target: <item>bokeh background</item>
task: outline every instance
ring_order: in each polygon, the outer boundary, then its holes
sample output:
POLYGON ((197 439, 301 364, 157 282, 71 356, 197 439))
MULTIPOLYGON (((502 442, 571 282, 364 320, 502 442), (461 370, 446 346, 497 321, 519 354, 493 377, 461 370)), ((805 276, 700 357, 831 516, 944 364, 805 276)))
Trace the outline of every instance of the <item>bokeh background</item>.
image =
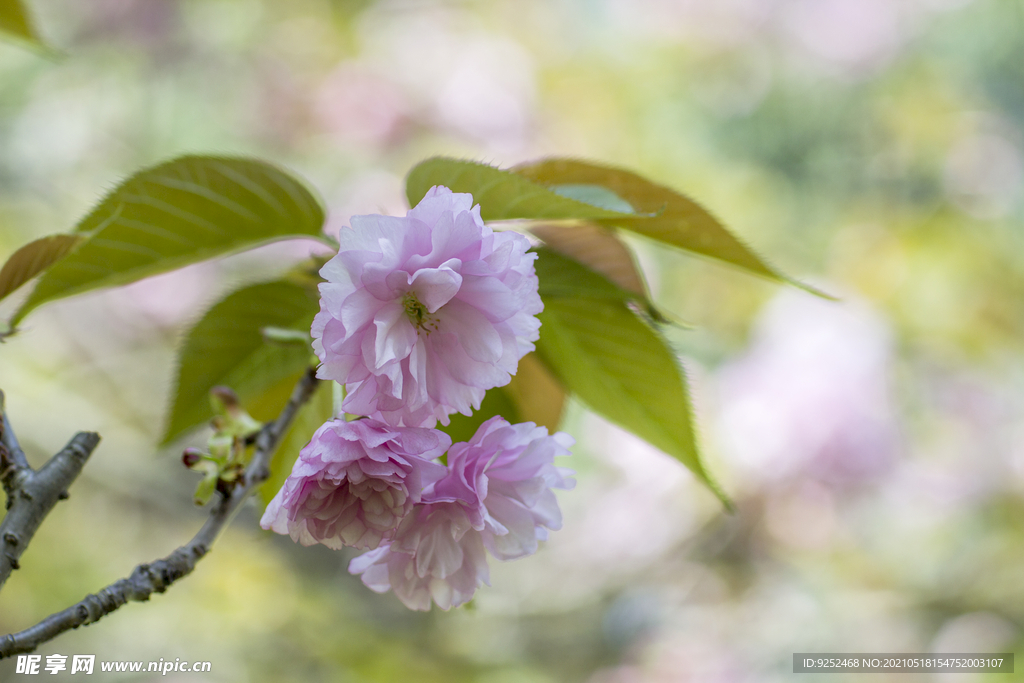
MULTIPOLYGON (((258 506, 245 510, 194 574, 161 595, 45 645, 40 654, 96 654, 98 660, 209 660, 212 674, 107 675, 121 681, 326 682, 636 683, 790 681, 793 652, 1022 651, 1024 627, 1024 5, 1004 0, 379 0, 28 0, 42 33, 62 54, 56 58, 0 43, 0 257, 32 238, 69 229, 105 191, 139 168, 188 151, 267 157, 300 173, 322 194, 334 232, 355 213, 404 212, 403 174, 421 158, 438 153, 509 165, 547 155, 580 156, 633 169, 698 199, 781 269, 841 297, 836 303, 633 239, 659 305, 694 328, 669 331, 691 377, 706 458, 739 507, 731 516, 677 462, 573 404, 564 423, 579 444, 565 464, 579 472, 576 491, 560 493, 566 524, 534 558, 492 566, 492 582, 466 610, 412 614, 391 595, 374 595, 344 570, 350 555, 296 545, 257 529, 258 506)), ((0 346, 0 382, 15 429, 36 465, 82 428, 102 432, 103 441, 71 495, 49 518, 0 597, 0 633, 20 630, 175 548, 193 534, 206 514, 189 502, 197 478, 179 464, 180 450, 156 447, 174 372, 173 346, 204 308, 235 286, 279 273, 314 247, 294 242, 47 306, 28 317, 23 333, 0 346)), ((902 674, 870 680, 1007 680, 1013 676, 902 674)), ((0 662, 0 680, 17 680, 12 662, 0 662)))

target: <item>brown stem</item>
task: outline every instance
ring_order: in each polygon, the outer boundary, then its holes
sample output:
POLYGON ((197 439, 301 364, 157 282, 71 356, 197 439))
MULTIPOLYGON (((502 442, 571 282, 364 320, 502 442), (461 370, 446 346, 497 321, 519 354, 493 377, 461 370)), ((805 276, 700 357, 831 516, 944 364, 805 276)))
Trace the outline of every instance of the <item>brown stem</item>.
POLYGON ((229 497, 219 498, 203 526, 191 541, 164 558, 151 563, 138 565, 130 576, 112 584, 63 611, 53 614, 26 630, 0 637, 0 659, 21 653, 30 652, 43 643, 66 631, 93 623, 130 601, 147 601, 153 593, 162 593, 174 582, 192 572, 198 562, 211 548, 216 539, 243 503, 269 476, 269 463, 278 443, 293 421, 298 411, 311 397, 318 383, 312 367, 298 382, 288 402, 276 420, 264 426, 257 437, 255 451, 246 471, 242 485, 235 488, 229 497))

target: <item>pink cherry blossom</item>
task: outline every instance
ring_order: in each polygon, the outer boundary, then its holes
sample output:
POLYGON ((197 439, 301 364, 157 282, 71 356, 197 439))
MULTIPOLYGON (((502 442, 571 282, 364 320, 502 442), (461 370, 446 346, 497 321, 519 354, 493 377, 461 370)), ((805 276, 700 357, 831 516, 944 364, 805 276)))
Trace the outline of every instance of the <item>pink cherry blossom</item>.
POLYGON ((520 358, 533 349, 540 332, 537 315, 543 308, 528 240, 516 232, 494 232, 484 224, 470 194, 456 194, 443 187, 435 187, 404 217, 373 215, 352 217, 352 228, 341 229, 339 253, 321 268, 321 308, 312 325, 313 347, 321 362, 317 376, 347 384, 346 412, 362 415, 376 415, 392 425, 433 426, 438 419, 447 425, 450 413, 472 414, 489 388, 508 384, 520 358))
POLYGON ((359 548, 374 548, 393 536, 400 522, 420 499, 423 490, 445 475, 445 468, 432 460, 443 454, 452 440, 439 430, 424 428, 395 428, 373 418, 347 422, 341 419, 332 419, 319 428, 308 445, 302 449, 289 477, 268 506, 261 520, 261 527, 283 534, 306 546, 321 543, 335 550, 345 545, 359 548))
POLYGON ((398 598, 410 609, 427 611, 432 599, 443 611, 458 606, 470 600, 479 586, 489 583, 489 573, 481 532, 474 528, 466 507, 456 501, 418 504, 403 521, 392 543, 354 558, 349 565, 349 572, 362 575, 363 582, 374 591, 382 593, 393 588, 398 598))
POLYGON ((484 547, 499 560, 510 560, 534 553, 549 531, 561 528, 561 516, 552 488, 568 489, 575 485, 568 470, 554 467, 553 457, 568 454, 574 439, 562 432, 549 436, 546 429, 530 423, 512 425, 499 416, 484 422, 468 443, 454 444, 448 451, 448 474, 424 491, 421 503, 404 519, 390 544, 352 560, 349 571, 362 576, 364 584, 380 593, 392 588, 401 601, 412 609, 428 610, 432 599, 443 610, 469 601, 478 586, 489 582, 484 547))
POLYGON ((548 539, 548 530, 561 529, 562 519, 553 488, 570 489, 575 485, 571 471, 553 466, 553 457, 567 455, 575 440, 562 431, 549 436, 547 430, 530 422, 512 425, 497 415, 483 423, 468 443, 457 443, 450 448, 447 456, 449 474, 435 485, 430 495, 432 499, 469 501, 475 497, 479 502, 478 511, 482 519, 482 535, 485 546, 498 560, 511 560, 536 552, 539 541, 548 539))

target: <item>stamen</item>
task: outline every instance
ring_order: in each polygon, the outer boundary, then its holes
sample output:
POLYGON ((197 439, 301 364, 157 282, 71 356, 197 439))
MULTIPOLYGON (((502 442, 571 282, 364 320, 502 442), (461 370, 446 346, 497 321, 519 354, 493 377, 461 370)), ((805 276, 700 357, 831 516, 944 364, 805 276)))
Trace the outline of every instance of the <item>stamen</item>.
POLYGON ((415 293, 410 291, 404 295, 402 301, 405 312, 409 319, 417 329, 417 334, 421 331, 428 335, 432 331, 438 329, 438 320, 429 314, 427 307, 418 300, 415 293))

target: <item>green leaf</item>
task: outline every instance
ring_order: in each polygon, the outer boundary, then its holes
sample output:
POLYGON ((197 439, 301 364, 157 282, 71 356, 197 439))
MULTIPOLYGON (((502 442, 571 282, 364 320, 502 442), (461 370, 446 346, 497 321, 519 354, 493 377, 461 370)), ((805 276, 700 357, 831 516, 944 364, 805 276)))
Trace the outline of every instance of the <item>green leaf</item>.
POLYGON ((98 288, 122 285, 189 264, 287 238, 302 237, 320 238, 325 215, 316 198, 298 181, 280 169, 260 161, 238 158, 186 156, 137 173, 110 193, 76 228, 74 233, 87 238, 78 248, 48 269, 11 321, 12 327, 34 308, 49 301, 98 288))
POLYGON ((629 203, 608 189, 597 185, 577 184, 564 184, 562 185, 550 185, 549 189, 562 196, 620 213, 632 214, 636 211, 629 203))
POLYGON ((315 431, 333 416, 332 381, 319 381, 318 385, 310 399, 299 411, 289 429, 279 442, 270 464, 270 477, 260 488, 259 494, 265 505, 269 503, 279 490, 289 475, 301 449, 308 444, 315 431))
POLYGON ((432 186, 439 185, 447 187, 455 192, 472 194, 474 202, 480 205, 482 219, 487 220, 532 219, 609 219, 629 217, 631 213, 623 213, 583 202, 560 194, 526 179, 522 175, 480 163, 441 157, 435 157, 424 161, 413 168, 407 177, 406 191, 410 206, 415 206, 432 186))
POLYGON ((729 507, 728 499, 710 477, 700 459, 685 376, 670 348, 657 332, 643 322, 624 303, 607 299, 576 297, 547 299, 541 316, 542 330, 537 352, 565 387, 595 411, 681 461, 729 507))
POLYGON ((520 421, 529 421, 547 428, 550 434, 557 431, 563 414, 566 391, 534 351, 520 359, 517 372, 510 384, 501 388, 510 398, 516 409, 520 421))
POLYGON ((472 416, 467 416, 457 413, 450 416, 450 425, 438 427, 452 438, 453 443, 466 442, 473 436, 481 424, 496 415, 500 415, 513 424, 524 421, 520 416, 519 412, 508 393, 502 388, 493 388, 486 393, 479 410, 473 412, 472 416))
MULTIPOLYGON (((582 224, 533 226, 528 229, 542 240, 549 249, 575 261, 605 278, 613 285, 642 303, 647 315, 656 322, 665 323, 670 321, 658 310, 651 298, 645 279, 634 258, 631 250, 612 230, 598 225, 582 224)), ((566 279, 566 273, 550 273, 545 277, 566 279)))
POLYGON ((5 297, 65 256, 78 245, 85 240, 85 236, 60 234, 40 238, 21 247, 5 262, 0 272, 0 300, 5 297))
POLYGON ((212 307, 192 329, 179 353, 177 382, 164 439, 165 444, 190 429, 211 419, 213 414, 207 395, 214 385, 224 385, 234 390, 245 407, 256 419, 263 421, 275 417, 287 400, 294 383, 312 362, 312 353, 308 345, 282 344, 266 340, 263 331, 267 326, 308 331, 318 306, 316 294, 305 287, 284 281, 274 281, 241 288, 212 307))
MULTIPOLYGON (((626 202, 643 215, 614 217, 600 220, 604 224, 618 226, 667 244, 719 260, 764 277, 791 283, 817 294, 821 293, 780 273, 729 232, 715 217, 697 203, 682 194, 651 182, 632 172, 571 159, 553 158, 512 168, 514 172, 538 184, 554 188, 586 185, 604 189, 626 202)), ((576 196, 580 196, 580 189, 575 189, 576 196)))
POLYGON ((311 345, 312 339, 309 331, 268 326, 262 329, 261 332, 265 340, 271 343, 282 344, 293 344, 300 345, 307 348, 311 345))
POLYGON ((205 506, 212 498, 216 494, 216 489, 219 479, 219 474, 215 467, 212 472, 205 475, 198 485, 194 493, 193 501, 196 506, 205 506))
POLYGON ((558 253, 574 260, 597 272, 622 289, 642 299, 648 299, 648 290, 641 271, 638 267, 630 249, 612 230, 595 225, 562 225, 532 225, 529 230, 544 242, 545 246, 558 253))
POLYGON ((545 302, 551 297, 561 297, 566 298, 578 296, 623 301, 640 298, 633 293, 618 286, 605 277, 575 260, 550 249, 541 247, 535 250, 538 255, 535 266, 539 282, 539 293, 545 302))
POLYGON ((42 42, 34 27, 26 9, 20 0, 0 0, 0 31, 17 37, 42 47, 42 42))
POLYGON ((469 441, 482 423, 496 415, 500 415, 512 424, 528 421, 547 428, 550 434, 556 431, 562 416, 566 395, 564 389, 534 352, 520 359, 517 371, 508 385, 492 389, 487 392, 479 410, 475 411, 471 417, 456 413, 450 417, 451 425, 438 427, 452 437, 453 443, 469 441))

